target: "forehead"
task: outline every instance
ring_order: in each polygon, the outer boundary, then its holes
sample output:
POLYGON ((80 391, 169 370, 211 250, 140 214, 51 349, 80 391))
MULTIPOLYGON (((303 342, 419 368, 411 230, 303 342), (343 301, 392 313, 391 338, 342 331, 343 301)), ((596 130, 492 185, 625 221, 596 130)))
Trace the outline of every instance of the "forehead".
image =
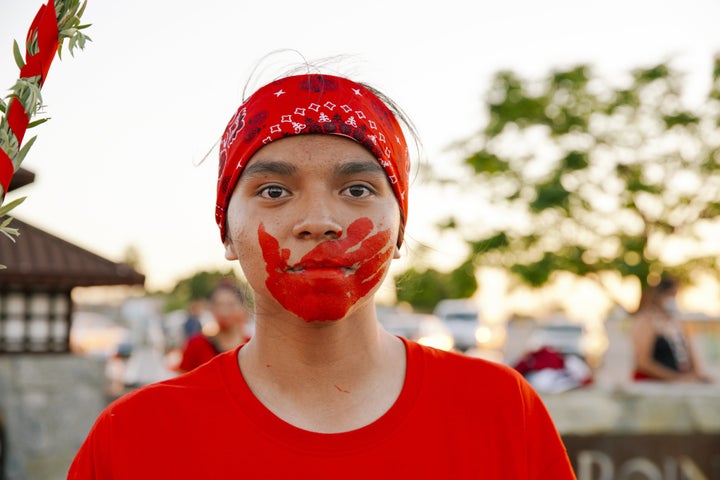
POLYGON ((302 167, 306 161, 315 167, 333 169, 339 164, 351 161, 368 163, 374 169, 383 172, 382 168, 372 153, 355 141, 339 135, 307 134, 293 136, 271 142, 260 149, 253 155, 245 168, 243 175, 251 174, 258 169, 257 164, 262 162, 275 161, 285 162, 289 167, 302 167))

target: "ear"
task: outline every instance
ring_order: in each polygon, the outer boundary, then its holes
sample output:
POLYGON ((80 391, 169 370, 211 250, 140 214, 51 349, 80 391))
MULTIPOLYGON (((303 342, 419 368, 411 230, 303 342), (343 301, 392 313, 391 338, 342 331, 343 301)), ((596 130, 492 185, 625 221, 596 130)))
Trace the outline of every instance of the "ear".
POLYGON ((226 237, 223 243, 225 250, 225 257, 226 259, 231 261, 238 260, 238 256, 232 243, 232 242, 228 241, 226 237))

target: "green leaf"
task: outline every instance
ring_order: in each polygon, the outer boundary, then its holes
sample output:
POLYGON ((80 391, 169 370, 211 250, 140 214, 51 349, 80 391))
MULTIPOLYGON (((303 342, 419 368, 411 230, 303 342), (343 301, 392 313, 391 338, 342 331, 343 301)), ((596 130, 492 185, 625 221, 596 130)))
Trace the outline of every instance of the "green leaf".
POLYGON ((491 153, 486 150, 482 150, 465 159, 465 163, 474 169, 475 173, 480 173, 495 174, 505 172, 507 171, 509 167, 506 161, 491 153))
POLYGON ((666 115, 662 117, 666 125, 667 129, 671 129, 675 126, 687 126, 693 124, 697 124, 701 121, 699 117, 689 112, 682 112, 672 115, 666 115))
POLYGON ((16 40, 14 40, 13 43, 13 52, 15 60, 16 63, 19 69, 22 69, 25 65, 24 59, 19 47, 19 46, 16 40))
POLYGON ((36 55, 39 51, 38 43, 38 31, 37 29, 32 32, 26 44, 26 48, 28 56, 32 56, 36 55))
POLYGON ((588 73, 589 67, 584 65, 580 65, 568 70, 557 71, 553 73, 550 80, 551 84, 554 88, 563 88, 574 89, 579 87, 582 88, 588 83, 589 78, 588 73))
POLYGON ((458 225, 457 221, 454 217, 450 217, 441 222, 438 222, 437 227, 438 229, 443 230, 452 229, 456 229, 458 225))
POLYGON ((481 240, 469 242, 474 254, 486 252, 493 250, 502 249, 508 247, 510 243, 509 238, 505 232, 500 232, 492 236, 481 240))
POLYGON ((14 208, 21 204, 26 198, 27 197, 22 197, 15 200, 4 205, 0 206, 0 217, 4 216, 10 211, 14 208))
POLYGON ((29 129, 37 126, 42 124, 46 122, 51 119, 48 117, 44 118, 43 118, 35 120, 29 123, 27 128, 29 129))
POLYGON ((11 241, 15 242, 16 241, 14 237, 19 236, 20 234, 19 230, 15 228, 3 227, 5 228, 0 228, 0 233, 1 233, 8 237, 11 241))
POLYGON ((78 18, 82 17, 83 14, 85 10, 87 4, 87 0, 85 0, 78 11, 76 15, 78 18))
POLYGON ((540 287, 548 282, 551 274, 554 270, 552 263, 549 260, 549 256, 547 253, 542 260, 525 265, 521 264, 515 264, 510 267, 510 271, 521 278, 524 282, 533 287, 540 287))
POLYGON ((637 69, 633 72, 636 82, 641 85, 650 83, 656 80, 661 79, 667 78, 670 76, 670 72, 668 66, 662 63, 650 68, 641 69, 637 69))
POLYGON ((588 156, 588 152, 578 151, 570 151, 562 160, 562 168, 569 170, 579 170, 587 168, 589 165, 588 156))
POLYGON ((5 229, 8 225, 13 219, 12 217, 7 217, 0 225, 0 229, 5 229))
POLYGON ((716 201, 717 202, 709 202, 700 214, 699 217, 705 219, 712 219, 717 218, 720 214, 720 202, 716 201))
POLYGON ((15 158, 13 163, 15 164, 16 168, 21 164, 25 157, 36 140, 37 136, 34 136, 28 140, 22 147, 15 158))
POLYGON ((537 213, 549 208, 560 208, 567 211, 569 207, 568 200, 570 193, 563 187, 559 178, 554 178, 545 183, 537 185, 536 190, 536 198, 529 205, 532 212, 537 213))

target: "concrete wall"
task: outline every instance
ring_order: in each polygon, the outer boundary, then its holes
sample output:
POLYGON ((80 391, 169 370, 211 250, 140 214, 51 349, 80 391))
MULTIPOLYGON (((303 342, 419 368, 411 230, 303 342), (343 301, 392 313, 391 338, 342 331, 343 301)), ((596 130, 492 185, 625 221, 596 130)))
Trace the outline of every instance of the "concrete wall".
POLYGON ((106 383, 104 361, 64 354, 52 355, 10 355, 0 356, 0 416, 5 428, 5 457, 4 480, 64 480, 70 463, 98 414, 107 403, 105 392, 106 383))
POLYGON ((720 385, 639 383, 620 386, 611 389, 597 386, 551 395, 542 396, 562 436, 579 480, 720 480, 720 385))
POLYGON ((720 385, 674 384, 649 383, 628 386, 612 390, 591 387, 553 395, 543 394, 543 399, 551 414, 559 431, 563 434, 591 435, 617 433, 720 433, 720 385))

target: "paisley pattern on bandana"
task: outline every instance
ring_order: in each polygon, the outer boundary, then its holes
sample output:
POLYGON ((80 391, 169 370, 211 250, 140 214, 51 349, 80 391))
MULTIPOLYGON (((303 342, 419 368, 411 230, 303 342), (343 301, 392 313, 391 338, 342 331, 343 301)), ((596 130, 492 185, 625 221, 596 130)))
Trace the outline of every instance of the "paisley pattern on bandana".
POLYGON ((254 153, 265 145, 275 140, 301 134, 321 134, 340 135, 358 142, 374 155, 386 173, 401 209, 403 226, 406 220, 408 206, 407 193, 410 164, 407 145, 400 125, 385 103, 366 87, 341 77, 317 74, 286 77, 264 86, 239 107, 227 126, 220 143, 219 166, 216 211, 216 221, 220 229, 221 239, 225 241, 227 207, 235 186, 245 166, 254 153))

